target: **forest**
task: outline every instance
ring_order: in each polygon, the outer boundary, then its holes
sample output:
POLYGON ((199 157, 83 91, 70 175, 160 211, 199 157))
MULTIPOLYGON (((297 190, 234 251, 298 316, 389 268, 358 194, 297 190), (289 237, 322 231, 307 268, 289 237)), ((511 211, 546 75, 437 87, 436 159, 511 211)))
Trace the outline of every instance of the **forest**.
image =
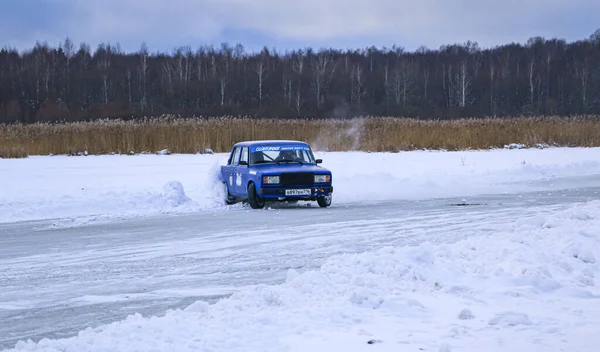
POLYGON ((512 43, 482 50, 476 42, 446 45, 434 50, 422 47, 410 53, 401 47, 346 50, 304 48, 282 52, 264 47, 260 52, 247 53, 242 44, 176 48, 170 53, 152 52, 143 42, 138 51, 125 54, 118 45, 101 44, 93 51, 86 42, 77 46, 68 37, 55 48, 39 41, 32 49, 21 52, 7 46, 0 50, 0 123, 22 122, 85 121, 107 118, 128 119, 169 114, 185 117, 241 116, 255 118, 349 118, 359 116, 397 116, 421 119, 450 119, 463 117, 563 116, 600 114, 600 29, 587 38, 572 42, 561 39, 531 38, 524 44, 512 43))

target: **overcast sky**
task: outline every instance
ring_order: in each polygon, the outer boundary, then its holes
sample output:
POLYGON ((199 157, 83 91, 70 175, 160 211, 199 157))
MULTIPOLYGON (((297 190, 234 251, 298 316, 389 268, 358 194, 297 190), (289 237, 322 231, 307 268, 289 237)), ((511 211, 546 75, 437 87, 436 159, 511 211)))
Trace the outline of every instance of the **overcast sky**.
POLYGON ((0 14, 0 47, 11 46, 21 50, 32 48, 37 40, 56 46, 68 36, 77 44, 85 41, 95 49, 100 42, 115 44, 120 43, 122 49, 129 52, 138 50, 145 41, 151 51, 171 52, 177 46, 190 45, 193 49, 206 44, 218 45, 222 42, 242 43, 248 51, 258 50, 264 46, 281 50, 307 47, 362 48, 373 45, 379 47, 396 45, 412 51, 422 45, 436 50, 440 45, 476 41, 482 48, 513 42, 524 42, 532 36, 557 37, 572 41, 587 38, 599 27, 600 0, 336 0, 0 0, 2 7, 0 14))

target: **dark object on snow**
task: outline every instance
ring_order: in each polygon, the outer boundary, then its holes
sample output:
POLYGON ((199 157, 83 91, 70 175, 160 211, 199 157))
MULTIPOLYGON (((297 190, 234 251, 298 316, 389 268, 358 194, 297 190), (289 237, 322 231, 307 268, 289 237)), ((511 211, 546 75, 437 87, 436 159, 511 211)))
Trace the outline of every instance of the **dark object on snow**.
POLYGON ((379 340, 373 339, 371 340, 370 340, 366 343, 371 344, 380 343, 383 341, 379 340))

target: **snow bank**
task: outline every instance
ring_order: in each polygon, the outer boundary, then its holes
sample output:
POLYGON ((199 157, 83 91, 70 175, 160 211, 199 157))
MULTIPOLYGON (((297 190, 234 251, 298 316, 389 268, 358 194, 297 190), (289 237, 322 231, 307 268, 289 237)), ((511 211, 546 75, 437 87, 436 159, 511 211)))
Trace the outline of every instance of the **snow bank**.
POLYGON ((206 155, 125 155, 70 157, 66 156, 34 157, 18 160, 0 160, 0 184, 3 189, 0 193, 0 222, 46 219, 59 219, 54 223, 56 227, 73 226, 93 221, 134 218, 141 216, 187 213, 216 208, 222 205, 216 178, 219 164, 223 163, 223 155, 206 155))
POLYGON ((553 188, 551 181, 563 178, 576 178, 562 185, 581 187, 586 185, 582 182, 582 177, 600 174, 600 149, 568 148, 550 148, 546 149, 503 150, 450 152, 430 151, 415 151, 395 154, 389 153, 318 153, 318 157, 323 158, 325 166, 331 169, 334 175, 334 199, 336 204, 361 202, 393 200, 419 200, 431 198, 464 197, 486 194, 504 194, 553 188))
POLYGON ((198 351, 410 351, 594 351, 600 341, 596 328, 600 322, 599 285, 600 265, 592 258, 600 258, 600 201, 593 201, 530 217, 522 217, 490 234, 466 238, 456 243, 444 245, 423 244, 413 247, 396 248, 386 247, 374 252, 333 256, 319 270, 300 273, 290 269, 285 283, 277 286, 260 285, 239 292, 212 305, 198 301, 183 310, 170 311, 163 317, 130 316, 123 321, 81 332, 75 337, 60 340, 22 341, 16 344, 15 351, 198 351))
MULTIPOLYGON (((0 159, 0 222, 42 219, 56 219, 55 226, 72 226, 96 221, 162 214, 173 214, 232 209, 224 206, 222 200, 222 190, 216 179, 220 165, 226 162, 227 154, 199 154, 195 155, 142 155, 30 157, 26 159, 0 159)), ((557 180, 562 177, 578 177, 600 174, 600 148, 548 148, 453 152, 417 151, 398 153, 365 153, 359 152, 317 153, 317 157, 324 159, 324 166, 334 171, 334 206, 388 200, 422 199, 446 197, 464 197, 487 193, 509 193, 535 189, 539 181, 557 180)))

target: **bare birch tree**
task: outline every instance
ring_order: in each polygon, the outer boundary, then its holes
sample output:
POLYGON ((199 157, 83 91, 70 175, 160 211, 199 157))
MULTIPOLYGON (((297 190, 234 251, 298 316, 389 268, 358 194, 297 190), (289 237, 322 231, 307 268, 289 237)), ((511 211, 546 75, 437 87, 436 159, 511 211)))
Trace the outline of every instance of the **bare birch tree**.
POLYGON ((109 92, 110 84, 109 80, 110 76, 110 71, 112 63, 112 54, 110 45, 105 46, 101 44, 98 50, 100 56, 97 65, 100 73, 103 101, 104 104, 108 104, 109 98, 109 92))
POLYGON ((147 106, 147 84, 148 62, 148 48, 146 43, 142 43, 141 47, 139 51, 140 62, 139 75, 140 79, 139 80, 140 102, 140 109, 145 110, 147 106))
POLYGON ((490 56, 489 60, 489 85, 490 83, 489 92, 489 102, 490 108, 492 112, 492 115, 495 115, 496 109, 496 105, 494 93, 495 93, 495 81, 497 73, 496 67, 495 64, 493 57, 490 56))
POLYGON ((351 93, 350 100, 351 104, 361 104, 361 100, 363 93, 363 87, 365 83, 365 79, 363 73, 363 69, 360 63, 356 63, 352 66, 351 73, 351 93))
POLYGON ((386 63, 384 67, 384 80, 385 100, 385 105, 387 109, 389 103, 390 89, 389 69, 389 61, 386 60, 386 63))
POLYGON ((61 93, 63 101, 68 102, 68 97, 70 93, 70 71, 71 61, 74 55, 74 44, 68 36, 65 40, 62 48, 64 53, 65 59, 64 83, 65 81, 64 91, 61 93))
POLYGON ((586 109, 587 105, 587 98, 588 84, 590 77, 590 71, 587 58, 583 57, 585 58, 578 60, 574 65, 575 76, 580 85, 581 95, 581 101, 583 109, 586 109))
POLYGON ((263 81, 265 77, 266 66, 265 65, 265 60, 262 55, 257 62, 256 64, 255 71, 258 77, 258 92, 259 104, 259 108, 262 108, 263 90, 263 81))
POLYGON ((312 60, 313 84, 313 91, 315 95, 316 107, 320 108, 323 100, 323 96, 327 88, 330 78, 330 76, 333 72, 335 67, 333 65, 331 56, 325 52, 320 52, 315 59, 312 60))
POLYGON ((402 104, 402 106, 406 107, 410 96, 414 90, 415 80, 415 75, 413 62, 401 61, 395 69, 394 71, 393 84, 393 88, 396 106, 402 104))
POLYGON ((304 69, 304 56, 301 54, 296 57, 293 63, 293 69, 297 77, 296 97, 295 101, 295 105, 296 113, 300 115, 303 102, 301 95, 302 91, 302 80, 304 69))
POLYGON ((455 95, 455 98, 459 107, 464 107, 468 104, 470 104, 474 101, 469 97, 472 91, 472 84, 473 76, 469 71, 467 63, 467 59, 463 59, 459 64, 457 71, 455 74, 453 82, 455 95))

